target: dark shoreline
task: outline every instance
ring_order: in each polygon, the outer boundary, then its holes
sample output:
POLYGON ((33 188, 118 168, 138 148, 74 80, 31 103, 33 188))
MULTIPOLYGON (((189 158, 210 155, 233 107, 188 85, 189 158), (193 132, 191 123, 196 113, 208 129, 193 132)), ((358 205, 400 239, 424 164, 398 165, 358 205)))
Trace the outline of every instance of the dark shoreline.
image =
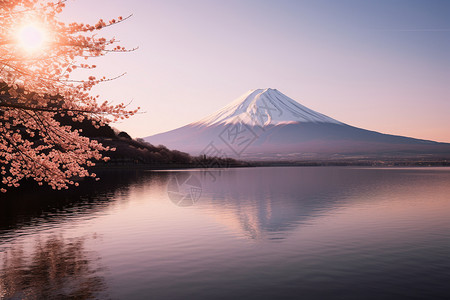
POLYGON ((215 165, 207 166, 199 164, 138 164, 140 163, 134 164, 130 163, 126 164, 120 164, 114 163, 98 165, 89 169, 92 171, 125 170, 151 170, 204 169, 215 169, 220 168, 224 169, 231 168, 273 167, 322 167, 335 166, 350 167, 354 166, 375 167, 450 167, 450 161, 373 161, 367 160, 369 161, 294 161, 290 162, 268 161, 253 161, 241 162, 236 164, 222 165, 215 165))

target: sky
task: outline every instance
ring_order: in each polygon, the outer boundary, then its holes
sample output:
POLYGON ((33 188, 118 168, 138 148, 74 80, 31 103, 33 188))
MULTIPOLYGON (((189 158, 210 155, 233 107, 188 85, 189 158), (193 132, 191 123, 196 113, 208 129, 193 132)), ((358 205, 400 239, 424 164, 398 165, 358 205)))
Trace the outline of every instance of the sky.
POLYGON ((61 20, 94 23, 100 18, 109 19, 132 14, 131 18, 124 22, 100 31, 106 37, 115 36, 127 48, 139 47, 135 52, 111 54, 92 60, 98 67, 95 73, 113 77, 126 72, 124 77, 99 85, 94 92, 100 94, 103 100, 130 103, 130 108, 141 107, 141 112, 130 119, 113 125, 135 137, 144 137, 176 128, 198 120, 216 111, 249 90, 261 88, 275 88, 305 106, 348 124, 370 130, 450 143, 450 0, 394 0, 361 1, 357 0, 265 1, 242 0, 238 1, 104 0, 69 0, 61 20))

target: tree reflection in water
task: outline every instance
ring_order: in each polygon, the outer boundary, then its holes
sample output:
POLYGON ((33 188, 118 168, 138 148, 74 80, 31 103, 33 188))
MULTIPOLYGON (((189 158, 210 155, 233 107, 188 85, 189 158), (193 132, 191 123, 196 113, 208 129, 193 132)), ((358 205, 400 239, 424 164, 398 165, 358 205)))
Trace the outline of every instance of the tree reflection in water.
POLYGON ((43 241, 38 239, 29 255, 22 246, 16 246, 7 250, 3 254, 3 261, 0 267, 0 299, 6 298, 25 299, 93 299, 106 290, 106 284, 103 278, 97 275, 99 269, 95 264, 99 259, 93 259, 91 254, 85 248, 86 237, 71 239, 66 239, 61 236, 54 235, 43 241))

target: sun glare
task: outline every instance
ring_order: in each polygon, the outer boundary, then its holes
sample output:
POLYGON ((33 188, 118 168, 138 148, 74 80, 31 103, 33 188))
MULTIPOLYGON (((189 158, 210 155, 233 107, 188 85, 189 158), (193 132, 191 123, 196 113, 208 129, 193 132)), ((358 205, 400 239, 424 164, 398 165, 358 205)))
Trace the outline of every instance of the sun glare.
POLYGON ((29 52, 34 52, 38 50, 42 49, 46 39, 46 35, 45 30, 41 27, 37 25, 33 24, 29 24, 24 26, 20 29, 18 33, 18 37, 19 45, 25 50, 29 52))

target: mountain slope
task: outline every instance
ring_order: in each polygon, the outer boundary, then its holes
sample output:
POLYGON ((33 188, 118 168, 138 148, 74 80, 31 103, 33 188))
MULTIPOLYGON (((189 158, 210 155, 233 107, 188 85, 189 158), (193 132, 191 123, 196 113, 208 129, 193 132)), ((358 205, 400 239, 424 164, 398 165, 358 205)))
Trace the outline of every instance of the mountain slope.
POLYGON ((279 160, 330 159, 369 158, 373 159, 384 158, 425 158, 434 157, 439 158, 450 157, 450 144, 384 134, 351 126, 312 110, 298 103, 275 89, 259 89, 248 92, 220 110, 200 120, 177 129, 144 138, 151 144, 162 144, 170 148, 177 149, 197 155, 204 154, 211 156, 226 156, 252 160, 279 160))

